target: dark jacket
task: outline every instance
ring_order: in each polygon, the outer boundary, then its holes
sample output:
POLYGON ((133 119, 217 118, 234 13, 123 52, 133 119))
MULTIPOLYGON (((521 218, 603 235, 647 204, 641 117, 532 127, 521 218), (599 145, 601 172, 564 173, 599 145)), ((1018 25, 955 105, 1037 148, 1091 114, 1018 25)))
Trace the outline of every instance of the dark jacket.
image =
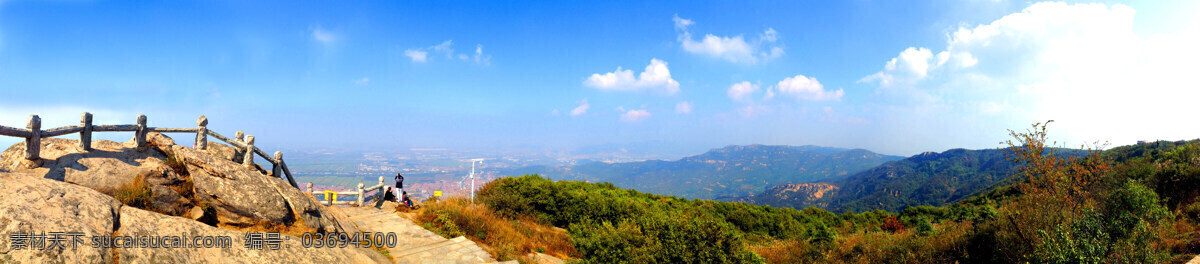
POLYGON ((399 189, 403 189, 403 184, 404 178, 401 174, 397 174, 395 177, 396 187, 399 189))

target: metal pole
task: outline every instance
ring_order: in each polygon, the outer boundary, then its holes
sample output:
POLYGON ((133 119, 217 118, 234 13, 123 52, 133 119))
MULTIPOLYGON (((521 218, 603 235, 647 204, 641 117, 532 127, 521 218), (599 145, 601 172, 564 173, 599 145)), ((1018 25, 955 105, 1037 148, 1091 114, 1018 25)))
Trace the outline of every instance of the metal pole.
POLYGON ((471 181, 471 188, 470 192, 471 196, 471 201, 473 205, 475 193, 475 175, 474 177, 475 171, 475 161, 472 161, 472 170, 470 175, 471 181))

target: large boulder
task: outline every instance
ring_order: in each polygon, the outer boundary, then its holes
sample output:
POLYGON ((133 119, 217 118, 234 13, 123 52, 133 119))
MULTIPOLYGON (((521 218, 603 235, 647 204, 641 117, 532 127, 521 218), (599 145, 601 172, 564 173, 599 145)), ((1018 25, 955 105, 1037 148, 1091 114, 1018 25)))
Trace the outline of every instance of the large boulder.
POLYGON ((305 248, 297 236, 281 235, 282 241, 279 249, 250 249, 244 246, 246 233, 217 228, 189 219, 152 212, 123 205, 113 198, 89 188, 44 178, 40 175, 0 172, 0 193, 13 194, 0 201, 0 263, 18 262, 23 263, 277 263, 333 263, 337 262, 360 263, 387 263, 387 259, 373 250, 354 248, 305 248), (226 248, 95 248, 89 244, 95 236, 183 236, 207 236, 228 237, 232 243, 226 248), (38 234, 42 232, 80 232, 83 244, 50 249, 12 249, 13 234, 38 234))
POLYGON ((151 191, 152 196, 148 204, 139 207, 170 215, 183 216, 236 230, 253 227, 287 227, 306 232, 321 232, 344 231, 343 227, 310 195, 304 193, 278 177, 268 176, 261 166, 245 167, 240 162, 241 153, 234 148, 210 141, 206 150, 176 145, 173 139, 159 133, 152 132, 146 137, 150 147, 145 151, 136 151, 134 142, 117 143, 105 140, 92 141, 92 151, 84 151, 76 140, 53 138, 43 138, 40 162, 24 161, 24 144, 16 144, 0 154, 0 170, 15 172, 81 185, 112 196, 121 188, 126 188, 140 178, 151 191))
POLYGON ((39 175, 46 178, 82 185, 106 193, 111 193, 121 186, 133 181, 136 176, 166 169, 162 161, 167 158, 159 151, 138 152, 133 142, 119 143, 106 140, 99 140, 92 143, 93 151, 83 151, 78 141, 58 138, 45 138, 41 140, 42 147, 40 151, 41 164, 37 166, 24 160, 25 147, 23 143, 15 144, 0 155, 0 168, 8 171, 39 175))
POLYGON ((0 193, 6 194, 4 199, 0 199, 0 263, 84 263, 113 262, 109 250, 84 246, 70 247, 49 250, 13 249, 12 234, 42 234, 42 232, 80 232, 88 239, 95 236, 111 235, 122 204, 109 196, 84 187, 41 178, 37 175, 0 172, 0 193))
POLYGON ((200 151, 186 147, 173 145, 162 148, 176 158, 182 160, 194 186, 196 198, 216 209, 218 218, 221 223, 243 226, 252 225, 259 221, 266 221, 280 223, 289 223, 294 220, 291 215, 291 211, 286 201, 268 177, 231 161, 221 159, 200 151))
MULTIPOLYGON (((321 206, 313 196, 305 194, 282 179, 265 175, 258 169, 245 167, 241 164, 212 155, 206 152, 183 146, 174 145, 163 148, 165 152, 184 161, 196 191, 197 198, 215 208, 220 222, 225 224, 242 226, 251 225, 263 220, 276 223, 291 224, 298 221, 317 232, 338 231, 342 230, 333 220, 326 218, 321 206)), ((222 145, 209 143, 209 148, 222 145)))
POLYGON ((117 233, 121 235, 181 236, 185 234, 189 237, 196 235, 226 237, 232 240, 228 248, 185 248, 173 249, 151 248, 123 248, 116 251, 121 263, 390 263, 388 259, 370 249, 349 247, 343 248, 305 248, 300 237, 281 235, 281 242, 277 249, 247 249, 246 244, 246 233, 215 228, 185 218, 165 216, 136 208, 121 207, 120 228, 117 233))

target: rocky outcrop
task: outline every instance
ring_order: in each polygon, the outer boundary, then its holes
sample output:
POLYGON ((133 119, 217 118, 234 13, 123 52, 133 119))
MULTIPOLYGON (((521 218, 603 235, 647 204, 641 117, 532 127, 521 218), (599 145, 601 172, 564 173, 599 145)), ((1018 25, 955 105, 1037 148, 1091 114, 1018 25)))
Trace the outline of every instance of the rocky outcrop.
POLYGON ((0 263, 18 262, 23 263, 183 263, 383 263, 390 262, 378 253, 368 249, 346 248, 305 248, 298 237, 283 235, 279 249, 257 250, 244 247, 245 233, 217 228, 186 218, 171 216, 127 206, 109 196, 90 188, 45 178, 44 175, 0 172, 0 193, 9 194, 5 199, 0 199, 0 239, 0 263), (97 248, 90 245, 93 238, 99 236, 177 236, 185 233, 188 235, 230 237, 230 246, 221 248, 97 248), (41 250, 33 249, 12 249, 12 234, 28 234, 42 232, 81 232, 84 243, 76 246, 41 250))
POLYGON ((828 205, 829 201, 840 189, 838 186, 827 183, 791 183, 774 186, 761 193, 750 198, 753 203, 757 204, 784 207, 803 208, 809 206, 817 206, 822 207, 828 205))
POLYGON ((232 238, 232 246, 225 248, 194 248, 172 249, 137 248, 125 248, 115 251, 121 263, 384 263, 391 262, 380 254, 369 249, 348 247, 344 248, 305 248, 300 237, 284 235, 277 249, 249 249, 245 247, 245 233, 215 228, 184 218, 163 216, 152 212, 129 207, 121 207, 120 228, 117 233, 121 235, 147 235, 162 236, 166 235, 199 234, 206 236, 219 236, 232 238))
POLYGON ((5 199, 0 199, 0 242, 0 262, 7 263, 17 262, 28 263, 112 263, 112 253, 105 249, 86 247, 80 247, 46 250, 13 249, 12 234, 25 234, 45 232, 81 232, 87 237, 111 235, 115 227, 121 203, 106 195, 87 188, 41 178, 37 175, 0 172, 0 193, 5 194, 5 199))
POLYGON ((40 153, 42 158, 40 166, 24 160, 25 146, 19 142, 0 154, 0 169, 15 172, 21 172, 34 175, 39 175, 45 178, 73 183, 91 188, 104 193, 113 193, 119 186, 132 182, 135 176, 160 172, 166 169, 162 161, 167 158, 160 152, 155 151, 137 152, 132 142, 121 143, 105 140, 94 141, 92 145, 93 151, 84 151, 79 145, 79 141, 57 138, 45 138, 41 140, 42 146, 40 153))
POLYGON ((302 232, 327 232, 344 230, 311 195, 307 195, 278 177, 268 176, 261 166, 246 168, 240 162, 243 153, 235 148, 211 142, 206 150, 197 150, 190 147, 176 145, 171 138, 152 132, 147 137, 150 149, 138 152, 133 142, 120 143, 104 140, 92 141, 92 151, 84 151, 76 140, 46 138, 42 140, 41 161, 34 164, 23 159, 24 144, 16 144, 0 155, 0 170, 8 171, 76 184, 110 195, 141 178, 151 191, 152 197, 146 209, 166 214, 206 221, 210 224, 235 230, 257 226, 275 228, 283 226, 302 232))

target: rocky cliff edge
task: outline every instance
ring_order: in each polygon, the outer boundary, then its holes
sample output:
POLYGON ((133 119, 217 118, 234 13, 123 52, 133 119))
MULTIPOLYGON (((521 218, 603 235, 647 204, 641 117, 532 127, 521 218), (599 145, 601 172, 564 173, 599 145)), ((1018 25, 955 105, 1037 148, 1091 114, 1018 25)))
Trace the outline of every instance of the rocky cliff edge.
POLYGON ((0 196, 0 236, 0 262, 45 263, 298 263, 318 263, 341 262, 358 263, 389 262, 380 254, 370 249, 342 248, 304 248, 299 237, 305 233, 358 232, 339 209, 322 206, 313 198, 257 166, 247 168, 236 162, 244 153, 228 146, 210 142, 206 151, 178 145, 171 138, 152 132, 148 138, 150 148, 143 152, 137 151, 133 142, 93 141, 91 151, 84 151, 77 140, 46 138, 42 140, 41 160, 34 162, 23 159, 24 143, 16 144, 0 154, 0 196), (94 248, 87 244, 95 236, 178 236, 185 233, 189 236, 224 236, 232 239, 232 246, 224 248, 94 248), (82 232, 85 243, 78 246, 43 250, 12 248, 13 234, 36 234, 42 232, 82 232), (248 231, 283 233, 283 242, 277 250, 258 250, 245 248, 243 239, 248 231))

